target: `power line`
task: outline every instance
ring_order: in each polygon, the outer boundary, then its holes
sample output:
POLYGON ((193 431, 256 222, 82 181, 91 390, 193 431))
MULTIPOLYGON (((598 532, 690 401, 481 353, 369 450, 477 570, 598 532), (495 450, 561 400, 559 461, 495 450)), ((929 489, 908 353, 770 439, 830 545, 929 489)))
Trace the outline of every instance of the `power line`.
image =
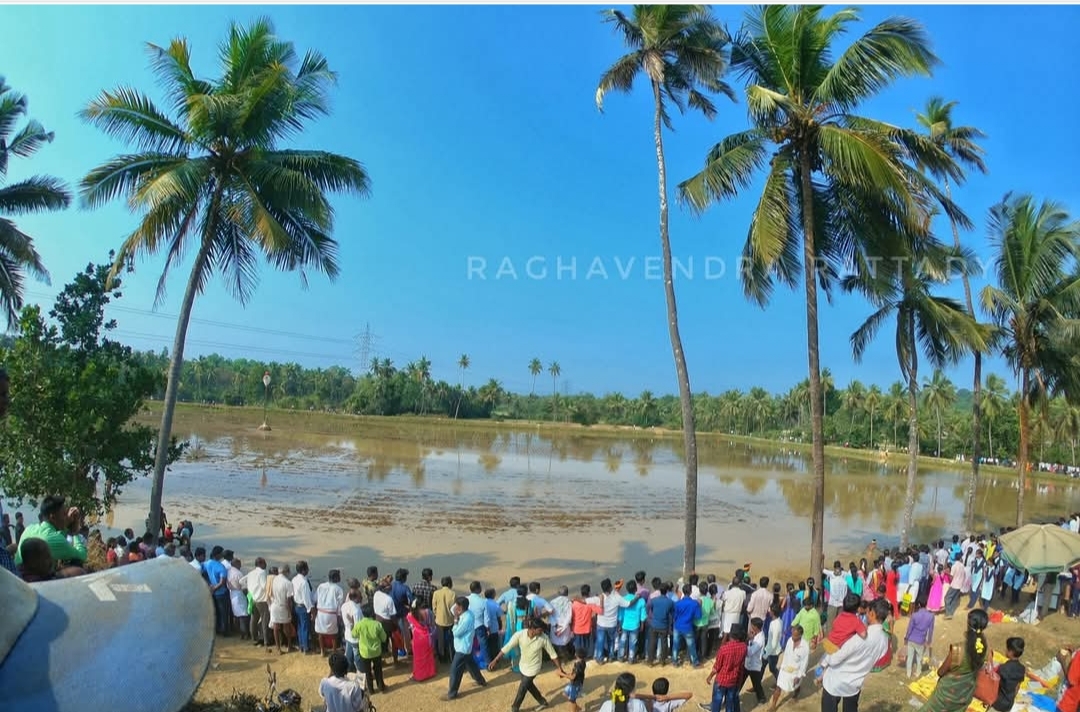
MULTIPOLYGON (((339 363, 346 363, 349 357, 339 354, 327 354, 286 350, 276 348, 224 343, 220 342, 196 339, 187 339, 185 345, 202 346, 213 348, 228 348, 240 350, 246 352, 250 351, 303 358, 315 358, 335 361, 339 363)), ((110 333, 120 337, 146 339, 171 344, 173 339, 162 335, 118 329, 110 333)))
MULTIPOLYGON (((199 318, 193 317, 188 320, 193 323, 223 328, 227 328, 231 330, 279 336, 346 345, 353 345, 352 340, 285 331, 199 318)), ((178 317, 177 315, 115 304, 110 304, 107 309, 128 313, 167 319, 175 321, 178 317)), ((54 299, 56 295, 28 292, 27 295, 46 299, 54 299)))

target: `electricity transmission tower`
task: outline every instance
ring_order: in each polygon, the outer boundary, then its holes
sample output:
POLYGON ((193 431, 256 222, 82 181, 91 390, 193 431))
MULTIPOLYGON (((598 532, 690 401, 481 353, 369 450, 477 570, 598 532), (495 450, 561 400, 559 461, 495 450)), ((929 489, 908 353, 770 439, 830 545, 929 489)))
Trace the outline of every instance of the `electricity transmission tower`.
POLYGON ((380 337, 372 332, 369 323, 366 323, 363 332, 357 335, 357 347, 356 351, 359 361, 359 373, 366 373, 370 367, 370 360, 373 355, 377 353, 376 347, 380 337))

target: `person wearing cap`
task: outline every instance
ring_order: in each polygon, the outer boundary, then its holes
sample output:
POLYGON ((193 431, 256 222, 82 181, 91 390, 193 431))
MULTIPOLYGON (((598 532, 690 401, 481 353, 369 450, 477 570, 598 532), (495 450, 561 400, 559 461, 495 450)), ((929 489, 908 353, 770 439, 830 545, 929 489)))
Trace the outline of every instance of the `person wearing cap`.
POLYGON ((67 508, 65 499, 60 496, 47 496, 40 506, 41 522, 27 527, 24 532, 15 556, 15 565, 21 565, 22 561, 21 549, 24 542, 31 538, 43 539, 48 544, 54 560, 58 562, 85 562, 87 554, 85 541, 80 537, 76 537, 70 542, 67 537, 67 533, 72 530, 77 531, 81 527, 82 519, 79 511, 76 507, 67 508))
POLYGON ((4 601, 0 621, 0 710, 36 712, 84 712, 91 709, 114 712, 176 712, 188 703, 205 675, 211 656, 214 634, 209 625, 190 625, 210 619, 212 606, 201 577, 182 562, 165 558, 73 578, 59 578, 29 585, 6 571, 0 571, 0 600, 4 601), (118 682, 117 670, 139 670, 118 682), (153 640, 149 647, 138 642, 153 640))

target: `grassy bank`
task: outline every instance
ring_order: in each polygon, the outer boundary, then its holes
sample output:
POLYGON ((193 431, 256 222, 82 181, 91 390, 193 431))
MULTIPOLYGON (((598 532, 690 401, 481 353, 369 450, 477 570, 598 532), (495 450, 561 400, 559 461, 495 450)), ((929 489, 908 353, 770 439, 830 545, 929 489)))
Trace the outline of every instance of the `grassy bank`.
MULTIPOLYGON (((640 427, 599 424, 588 426, 562 422, 507 420, 452 420, 442 417, 408 415, 394 416, 366 416, 270 408, 268 418, 271 425, 302 430, 336 430, 345 427, 359 431, 367 426, 422 427, 446 427, 461 430, 533 430, 539 434, 618 439, 639 438, 679 440, 681 431, 656 427, 644 429, 640 427)), ((208 405, 181 403, 177 407, 178 416, 211 419, 216 415, 231 420, 250 419, 253 428, 262 422, 263 409, 259 407, 208 405)), ((701 432, 698 436, 701 443, 737 442, 766 447, 775 447, 810 454, 811 444, 715 432, 701 432)), ((887 455, 878 451, 827 445, 825 449, 827 456, 871 462, 884 462, 900 467, 908 462, 904 452, 891 452, 887 455)), ((927 456, 919 456, 919 466, 962 472, 968 472, 971 464, 927 456)), ((141 420, 150 424, 160 416, 162 404, 159 400, 148 403, 141 420)), ((1000 477, 1015 477, 1016 469, 984 464, 980 471, 1000 477)), ((1028 479, 1061 482, 1062 476, 1032 472, 1028 479)))

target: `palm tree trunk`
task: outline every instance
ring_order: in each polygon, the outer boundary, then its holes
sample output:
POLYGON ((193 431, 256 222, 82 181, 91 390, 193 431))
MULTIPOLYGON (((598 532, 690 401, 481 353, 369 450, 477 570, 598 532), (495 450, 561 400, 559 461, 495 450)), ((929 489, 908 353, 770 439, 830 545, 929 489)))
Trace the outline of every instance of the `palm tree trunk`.
POLYGON ((463 393, 463 389, 464 369, 462 369, 461 377, 457 402, 455 407, 454 420, 457 420, 461 401, 463 393))
MULTIPOLYGON (((994 457, 994 452, 992 438, 992 421, 993 420, 989 421, 987 426, 988 430, 989 451, 989 455, 992 460, 994 457)), ((970 483, 969 484, 969 495, 971 494, 970 483)), ((969 531, 971 530, 969 526, 969 531)))
MULTIPOLYGON (((194 301, 197 294, 211 245, 209 237, 214 232, 213 225, 208 225, 204 235, 203 243, 194 261, 179 312, 168 374, 162 418, 157 439, 149 516, 149 531, 156 534, 161 531, 161 514, 164 478, 171 441, 172 423, 179 390, 179 385, 188 328, 194 301)), ((215 215, 221 198, 220 188, 214 196, 208 214, 215 215)), ((212 217, 207 222, 214 222, 212 217)))
POLYGON ((660 84, 654 79, 652 85, 654 100, 654 136, 658 173, 659 225, 663 259, 664 282, 668 319, 669 334, 674 358, 679 389, 685 454, 686 502, 684 540, 683 575, 688 576, 694 572, 696 565, 697 514, 698 494, 698 464, 695 422, 689 378, 681 337, 679 331, 670 242, 665 156, 662 135, 662 109, 660 84))
POLYGON ((870 441, 869 445, 871 450, 875 449, 874 448, 874 440, 873 436, 874 424, 874 410, 875 409, 871 408, 870 415, 870 441))
POLYGON ((555 423, 557 416, 557 377, 553 376, 553 411, 552 422, 555 423))
MULTIPOLYGON (((909 376, 909 407, 908 462, 904 512, 900 546, 902 550, 908 547, 912 528, 914 523, 915 491, 919 450, 918 429, 917 376, 918 362, 917 353, 912 349, 911 358, 911 366, 909 376)), ((914 339, 914 325, 913 320, 910 325, 909 338, 914 339)))
POLYGON ((802 201, 803 252, 806 310, 807 347, 811 412, 813 479, 814 488, 811 530, 811 551, 810 570, 812 575, 819 576, 824 567, 823 547, 824 541, 825 474, 824 451, 824 421, 825 405, 821 379, 818 324, 817 262, 816 255, 810 158, 808 153, 801 151, 798 171, 802 201))
POLYGON ((1029 389, 1029 372, 1025 369, 1022 374, 1022 382, 1019 403, 1019 427, 1020 433, 1018 457, 1018 485, 1017 504, 1016 527, 1022 526, 1024 521, 1024 504, 1026 484, 1026 474, 1030 434, 1029 430, 1027 397, 1029 389))
POLYGON ((936 455, 939 459, 941 456, 941 416, 940 407, 935 407, 935 412, 937 424, 937 446, 936 455))
MULTIPOLYGON (((974 357, 972 424, 972 467, 968 482, 965 507, 966 515, 966 529, 973 532, 975 513, 975 504, 981 455, 981 431, 982 411, 981 407, 982 367, 982 354, 976 350, 974 357)), ((966 271, 961 275, 965 296, 965 302, 968 312, 974 317, 975 313, 969 276, 966 271)), ((961 245, 958 227, 950 217, 950 224, 954 240, 954 246, 959 249, 961 245)), ((946 179, 944 183, 946 197, 951 200, 950 182, 946 179)))

